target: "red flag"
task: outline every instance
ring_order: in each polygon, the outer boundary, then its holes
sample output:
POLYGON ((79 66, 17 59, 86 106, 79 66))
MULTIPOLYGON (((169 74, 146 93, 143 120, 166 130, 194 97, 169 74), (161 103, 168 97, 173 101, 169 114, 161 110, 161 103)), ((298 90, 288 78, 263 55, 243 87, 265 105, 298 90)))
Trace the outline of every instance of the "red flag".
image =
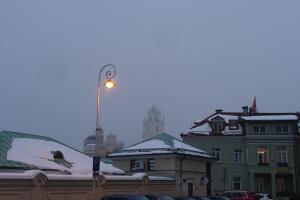
POLYGON ((253 113, 257 113, 256 100, 256 96, 255 96, 252 104, 251 109, 253 113))

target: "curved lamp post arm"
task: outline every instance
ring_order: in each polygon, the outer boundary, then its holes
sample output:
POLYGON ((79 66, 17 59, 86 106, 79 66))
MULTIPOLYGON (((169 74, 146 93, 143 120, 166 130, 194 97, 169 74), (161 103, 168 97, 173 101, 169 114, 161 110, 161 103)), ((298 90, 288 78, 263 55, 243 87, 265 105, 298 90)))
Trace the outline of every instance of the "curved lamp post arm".
POLYGON ((96 126, 96 130, 99 129, 100 129, 100 104, 101 86, 101 76, 103 71, 106 70, 105 77, 108 80, 110 80, 114 78, 116 74, 116 69, 114 65, 112 64, 105 64, 100 70, 98 79, 97 96, 97 109, 96 126))

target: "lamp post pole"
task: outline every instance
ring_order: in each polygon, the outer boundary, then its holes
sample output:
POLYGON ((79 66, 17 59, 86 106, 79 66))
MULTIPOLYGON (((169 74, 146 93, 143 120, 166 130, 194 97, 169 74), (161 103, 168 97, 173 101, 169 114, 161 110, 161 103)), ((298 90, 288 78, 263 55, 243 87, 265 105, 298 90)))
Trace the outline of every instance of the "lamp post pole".
POLYGON ((102 83, 101 80, 101 76, 104 71, 105 71, 105 79, 104 84, 107 88, 111 88, 115 86, 115 82, 114 84, 113 79, 114 78, 116 74, 116 70, 115 66, 111 64, 107 64, 102 67, 99 73, 97 91, 97 106, 96 125, 96 135, 95 154, 97 156, 103 156, 104 152, 103 153, 103 148, 101 151, 101 146, 103 142, 103 130, 101 129, 100 122, 100 105, 101 87, 102 83))
POLYGON ((106 87, 111 88, 115 86, 115 85, 112 79, 114 78, 116 74, 116 70, 115 66, 111 64, 107 64, 102 67, 99 73, 98 81, 97 94, 97 108, 96 125, 96 130, 99 129, 100 129, 100 104, 101 86, 101 77, 102 73, 106 68, 107 70, 105 74, 106 79, 105 84, 106 87))
POLYGON ((103 152, 101 152, 101 146, 100 139, 103 144, 103 134, 102 136, 103 130, 101 129, 100 122, 100 106, 101 86, 102 85, 101 78, 102 72, 106 71, 105 74, 105 79, 104 84, 107 88, 111 88, 115 86, 115 82, 114 84, 113 79, 115 77, 116 73, 116 69, 114 65, 110 64, 105 64, 100 70, 98 79, 97 92, 97 104, 96 125, 96 136, 95 151, 95 155, 98 156, 93 158, 93 164, 95 164, 95 166, 93 166, 93 199, 96 200, 96 178, 98 178, 100 170, 100 165, 101 157, 98 157, 103 155, 103 152))

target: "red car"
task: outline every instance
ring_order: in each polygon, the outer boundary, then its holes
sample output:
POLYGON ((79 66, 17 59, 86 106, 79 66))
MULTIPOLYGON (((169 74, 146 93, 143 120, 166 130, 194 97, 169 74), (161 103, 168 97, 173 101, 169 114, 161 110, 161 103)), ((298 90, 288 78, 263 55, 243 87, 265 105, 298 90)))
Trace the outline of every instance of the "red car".
POLYGON ((253 195, 249 192, 243 191, 227 191, 225 192, 221 195, 229 198, 232 200, 254 200, 254 199, 253 195))

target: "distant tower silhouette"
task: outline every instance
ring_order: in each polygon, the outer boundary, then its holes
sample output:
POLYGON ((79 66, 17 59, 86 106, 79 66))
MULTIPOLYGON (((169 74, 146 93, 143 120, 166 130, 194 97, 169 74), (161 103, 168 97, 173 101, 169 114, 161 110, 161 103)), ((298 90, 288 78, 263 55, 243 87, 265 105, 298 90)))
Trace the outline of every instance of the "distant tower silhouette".
POLYGON ((144 118, 143 127, 143 140, 151 138, 163 132, 164 132, 164 127, 165 121, 163 117, 162 116, 161 111, 156 108, 156 106, 153 106, 148 110, 146 118, 144 118))

